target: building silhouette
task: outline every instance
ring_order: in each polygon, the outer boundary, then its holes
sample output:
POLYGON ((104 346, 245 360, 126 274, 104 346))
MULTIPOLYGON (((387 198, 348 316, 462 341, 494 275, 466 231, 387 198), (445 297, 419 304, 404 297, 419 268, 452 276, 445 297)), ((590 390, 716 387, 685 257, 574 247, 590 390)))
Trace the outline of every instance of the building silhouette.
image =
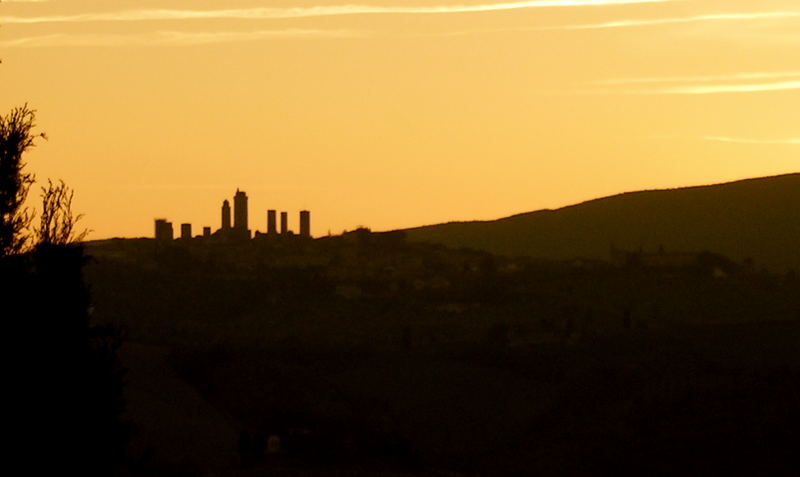
POLYGON ((160 242, 173 241, 173 225, 165 219, 155 219, 155 239, 160 242))
POLYGON ((250 232, 248 228, 248 198, 246 193, 237 189, 234 199, 234 221, 233 228, 237 237, 243 237, 250 238, 250 232))
POLYGON ((228 200, 224 200, 221 211, 221 231, 227 231, 231 229, 231 212, 230 205, 228 200))
POLYGON ((267 211, 267 234, 272 235, 278 234, 277 233, 276 214, 276 210, 272 209, 267 211))
POLYGON ((310 211, 306 210, 301 210, 299 214, 300 230, 300 236, 305 237, 310 237, 310 211))
MULTIPOLYGON (((248 225, 249 221, 248 210, 248 195, 237 188, 233 200, 233 211, 229 199, 224 199, 221 208, 221 219, 220 228, 212 233, 211 227, 206 226, 202 228, 202 238, 215 241, 238 241, 251 239, 252 235, 248 225)), ((266 234, 255 231, 256 237, 293 236, 288 223, 288 212, 280 211, 280 230, 278 230, 277 217, 277 210, 270 208, 267 212, 267 223, 266 234)), ((157 218, 155 222, 155 240, 163 242, 168 242, 174 240, 173 224, 164 218, 157 218)), ((311 237, 310 211, 302 209, 299 213, 299 237, 311 237)), ((182 222, 180 232, 180 239, 192 239, 192 224, 182 222)))

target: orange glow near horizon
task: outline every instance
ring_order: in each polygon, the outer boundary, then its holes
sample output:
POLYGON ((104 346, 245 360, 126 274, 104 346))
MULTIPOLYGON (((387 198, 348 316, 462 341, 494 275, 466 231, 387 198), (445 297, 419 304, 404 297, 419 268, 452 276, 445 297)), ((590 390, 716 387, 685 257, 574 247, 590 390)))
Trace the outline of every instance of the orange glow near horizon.
MULTIPOLYGON (((595 1, 409 0, 302 0, 213 2, 209 0, 73 0, 0 2, 0 112, 25 103, 36 109, 39 127, 49 135, 25 159, 38 179, 63 178, 75 191, 75 208, 86 215, 82 225, 93 230, 89 238, 152 236, 154 217, 192 223, 196 234, 205 226, 219 227, 219 206, 239 188, 248 193, 251 229, 265 231, 267 209, 286 210, 296 232, 298 210, 311 209, 314 236, 363 226, 384 230, 456 220, 490 219, 543 208, 553 208, 624 191, 703 184, 800 171, 800 60, 800 8, 794 0, 595 1)), ((28 202, 36 204, 38 191, 34 188, 28 202)))

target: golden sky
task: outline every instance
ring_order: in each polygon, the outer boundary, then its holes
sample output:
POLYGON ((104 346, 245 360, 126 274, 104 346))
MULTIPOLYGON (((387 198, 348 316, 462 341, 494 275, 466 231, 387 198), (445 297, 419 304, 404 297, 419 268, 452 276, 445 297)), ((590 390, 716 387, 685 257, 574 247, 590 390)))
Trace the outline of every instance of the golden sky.
POLYGON ((250 228, 264 231, 268 207, 290 212, 290 228, 297 230, 297 210, 310 208, 315 236, 363 225, 382 230, 455 220, 489 219, 542 208, 552 208, 623 191, 711 183, 800 170, 800 8, 797 0, 558 0, 503 2, 496 0, 167 0, 4 0, 0 5, 0 112, 27 102, 38 111, 38 124, 50 137, 27 156, 29 167, 39 179, 62 178, 76 190, 76 209, 85 214, 83 225, 94 231, 89 238, 152 236, 153 218, 219 227, 219 204, 239 187, 250 195, 250 228))

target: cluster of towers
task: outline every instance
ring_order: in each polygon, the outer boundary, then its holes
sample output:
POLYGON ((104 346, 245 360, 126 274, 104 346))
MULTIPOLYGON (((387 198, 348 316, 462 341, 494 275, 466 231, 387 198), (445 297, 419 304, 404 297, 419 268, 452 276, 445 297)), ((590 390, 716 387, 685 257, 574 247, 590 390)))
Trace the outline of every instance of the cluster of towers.
MULTIPOLYGON (((203 227, 202 238, 218 237, 233 240, 243 240, 250 239, 252 235, 248 225, 248 198, 246 193, 237 189, 233 199, 233 215, 231 209, 230 203, 227 199, 223 201, 221 212, 221 228, 212 234, 210 226, 203 227)), ((288 227, 288 212, 280 211, 280 232, 277 226, 277 210, 267 210, 267 224, 266 235, 255 231, 255 236, 295 235, 288 227)), ((155 219, 155 240, 160 241, 169 241, 174 240, 173 225, 165 219, 155 219)), ((310 213, 307 209, 299 212, 299 236, 304 237, 310 237, 310 213)), ((182 223, 180 231, 180 239, 192 239, 192 227, 190 223, 182 223)))

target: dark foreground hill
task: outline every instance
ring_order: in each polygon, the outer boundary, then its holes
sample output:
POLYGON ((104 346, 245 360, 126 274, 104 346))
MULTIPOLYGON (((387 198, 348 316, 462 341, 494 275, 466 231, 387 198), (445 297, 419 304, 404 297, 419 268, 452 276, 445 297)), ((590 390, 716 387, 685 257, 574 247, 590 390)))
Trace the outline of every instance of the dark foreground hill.
POLYGON ((194 239, 160 243, 150 239, 110 240, 86 244, 91 260, 83 270, 91 292, 93 321, 117 323, 127 337, 119 355, 126 369, 125 418, 133 429, 123 476, 229 475, 234 476, 511 476, 796 474, 796 443, 800 437, 800 283, 797 274, 774 274, 717 260, 681 268, 621 267, 597 261, 554 261, 494 256, 488 253, 405 241, 402 234, 374 234, 364 230, 314 240, 290 236, 235 242, 194 239))
POLYGON ((632 192, 594 200, 555 210, 542 210, 491 221, 457 222, 415 228, 406 230, 408 240, 441 243, 451 247, 468 247, 505 255, 519 255, 558 260, 576 258, 609 259, 611 249, 654 251, 662 247, 668 251, 700 252, 709 251, 723 254, 737 261, 752 259, 755 265, 777 271, 800 268, 800 173, 745 180, 723 184, 675 189, 632 192))

